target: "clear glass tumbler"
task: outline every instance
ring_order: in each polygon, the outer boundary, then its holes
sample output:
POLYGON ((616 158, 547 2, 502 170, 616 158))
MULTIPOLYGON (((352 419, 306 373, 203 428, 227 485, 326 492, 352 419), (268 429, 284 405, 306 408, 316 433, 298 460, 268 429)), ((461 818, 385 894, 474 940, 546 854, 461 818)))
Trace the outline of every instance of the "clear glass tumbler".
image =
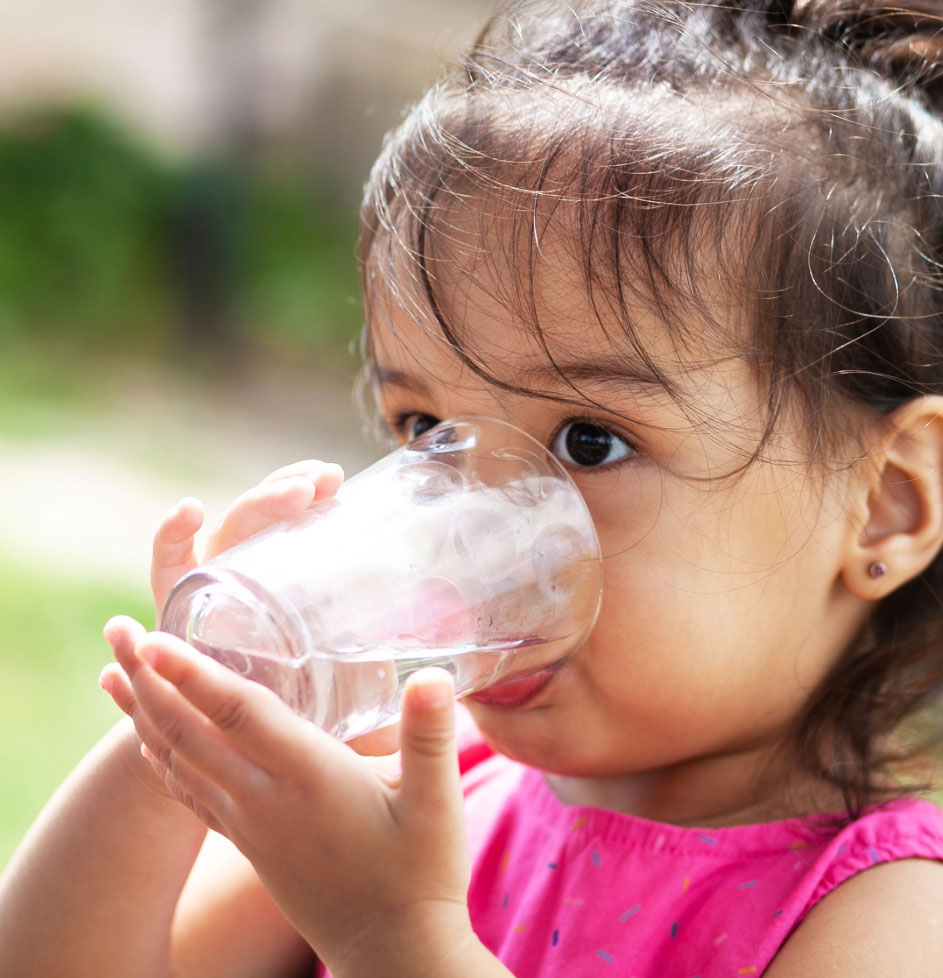
POLYGON ((562 662, 581 645, 594 624, 601 603, 602 575, 599 543, 585 502, 564 468, 544 447, 518 428, 493 418, 461 417, 440 424, 346 481, 334 498, 317 504, 298 518, 267 529, 184 576, 172 590, 162 612, 160 626, 238 672, 275 690, 294 710, 342 740, 350 739, 398 719, 404 679, 424 665, 441 665, 453 674, 459 696, 543 672, 562 662))

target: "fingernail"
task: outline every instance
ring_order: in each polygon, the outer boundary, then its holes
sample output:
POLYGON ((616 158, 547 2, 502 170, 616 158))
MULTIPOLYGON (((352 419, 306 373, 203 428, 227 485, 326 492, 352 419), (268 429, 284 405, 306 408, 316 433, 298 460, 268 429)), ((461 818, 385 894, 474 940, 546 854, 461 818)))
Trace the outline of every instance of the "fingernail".
POLYGON ((426 709, 431 710, 441 709, 451 705, 454 697, 454 692, 451 678, 446 674, 439 676, 431 677, 419 685, 414 694, 417 698, 419 705, 426 709))

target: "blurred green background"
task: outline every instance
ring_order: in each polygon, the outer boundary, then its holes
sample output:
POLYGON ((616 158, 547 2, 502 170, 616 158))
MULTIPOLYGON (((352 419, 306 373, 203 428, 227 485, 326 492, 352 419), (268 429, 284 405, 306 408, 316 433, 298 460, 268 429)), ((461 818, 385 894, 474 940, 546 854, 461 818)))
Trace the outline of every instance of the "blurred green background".
POLYGON ((96 683, 109 654, 100 631, 109 616, 128 612, 152 623, 147 574, 150 533, 163 511, 185 493, 203 497, 211 517, 239 492, 277 466, 301 457, 332 457, 352 472, 376 455, 350 394, 360 322, 354 249, 359 191, 385 132, 493 5, 483 0, 219 0, 0 0, 0 394, 0 867, 59 781, 119 714, 96 683))

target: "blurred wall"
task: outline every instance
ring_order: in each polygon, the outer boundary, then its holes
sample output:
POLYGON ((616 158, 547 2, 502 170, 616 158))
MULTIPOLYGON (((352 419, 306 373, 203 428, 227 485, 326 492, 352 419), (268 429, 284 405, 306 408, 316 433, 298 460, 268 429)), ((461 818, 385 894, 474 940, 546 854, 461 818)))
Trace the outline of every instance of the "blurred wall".
POLYGON ((301 140, 320 149, 326 157, 364 165, 376 151, 380 134, 396 120, 400 105, 414 97, 435 77, 439 61, 453 53, 473 32, 494 3, 488 0, 179 0, 0 0, 3 57, 0 61, 0 110, 28 102, 68 102, 80 97, 109 107, 135 128, 163 144, 183 153, 209 151, 232 139, 234 132, 263 142, 292 143, 301 140))

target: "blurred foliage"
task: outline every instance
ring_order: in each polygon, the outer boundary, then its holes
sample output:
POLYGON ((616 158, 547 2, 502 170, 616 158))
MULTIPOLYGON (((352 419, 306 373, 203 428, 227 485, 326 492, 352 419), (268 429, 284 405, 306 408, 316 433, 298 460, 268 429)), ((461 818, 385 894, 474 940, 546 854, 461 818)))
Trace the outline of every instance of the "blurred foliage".
MULTIPOLYGON (((244 266, 250 271, 243 294, 248 321, 266 324, 274 341, 287 344, 290 349, 311 345, 312 311, 316 311, 319 339, 324 345, 347 344, 359 334, 362 321, 356 260, 357 202, 350 203, 350 187, 338 186, 336 179, 325 175, 308 183, 307 192, 299 192, 298 182, 290 173, 279 176, 270 171, 266 179, 255 181, 248 196, 246 241, 248 248, 244 266)), ((357 182, 354 191, 359 198, 361 181, 357 182)))
POLYGON ((165 211, 171 174, 104 120, 77 110, 62 115, 40 112, 18 118, 15 125, 0 133, 0 329, 6 334, 24 331, 44 333, 71 332, 94 344, 123 329, 138 331, 167 318, 167 295, 161 281, 161 217, 165 211))
POLYGON ((351 189, 297 164, 279 165, 253 158, 171 162, 92 108, 24 110, 0 126, 0 339, 64 342, 86 349, 179 353, 180 347, 214 356, 244 354, 252 348, 289 349, 294 357, 347 343, 360 329, 355 259, 356 207, 351 189))

